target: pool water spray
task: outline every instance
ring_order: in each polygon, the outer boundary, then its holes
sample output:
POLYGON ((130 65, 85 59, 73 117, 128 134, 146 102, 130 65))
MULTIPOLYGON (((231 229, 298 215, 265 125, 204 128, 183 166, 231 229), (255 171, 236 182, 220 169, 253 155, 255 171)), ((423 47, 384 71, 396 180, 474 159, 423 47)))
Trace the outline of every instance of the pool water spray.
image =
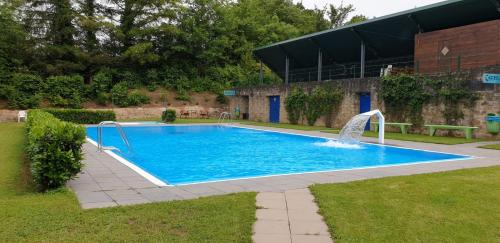
POLYGON ((351 118, 348 123, 344 126, 340 132, 338 141, 330 140, 322 144, 322 146, 334 147, 345 148, 354 148, 359 146, 360 139, 365 130, 366 125, 372 115, 377 115, 379 122, 379 143, 384 145, 384 129, 385 119, 381 112, 377 109, 357 115, 351 118))

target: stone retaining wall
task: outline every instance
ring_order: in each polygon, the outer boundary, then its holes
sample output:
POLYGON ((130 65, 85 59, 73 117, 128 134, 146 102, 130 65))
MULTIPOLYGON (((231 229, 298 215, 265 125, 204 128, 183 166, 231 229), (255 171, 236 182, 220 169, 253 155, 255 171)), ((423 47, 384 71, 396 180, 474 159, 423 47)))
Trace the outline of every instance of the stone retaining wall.
MULTIPOLYGON (((285 107, 285 99, 291 91, 293 87, 299 86, 308 91, 319 85, 335 85, 340 87, 344 92, 344 98, 340 107, 333 115, 333 127, 342 128, 354 115, 359 114, 359 100, 360 94, 369 92, 371 95, 371 109, 379 109, 384 112, 385 108, 383 102, 378 99, 380 86, 380 82, 379 78, 367 78, 363 79, 353 79, 326 81, 320 82, 296 83, 289 86, 284 85, 276 86, 266 86, 237 89, 239 95, 230 99, 230 109, 232 112, 237 105, 243 110, 248 110, 250 120, 268 122, 269 120, 269 96, 280 96, 280 122, 288 123, 287 114, 285 107), (248 104, 241 102, 243 100, 247 100, 248 104)), ((500 85, 482 83, 482 74, 485 72, 496 73, 500 73, 500 66, 480 69, 464 73, 462 77, 470 80, 470 88, 477 94, 479 98, 473 107, 463 107, 464 117, 458 125, 476 126, 480 128, 475 132, 476 137, 487 138, 495 137, 487 132, 485 118, 488 113, 500 113, 500 85)), ((422 115, 425 123, 430 124, 445 124, 445 120, 443 116, 444 104, 431 104, 426 105, 423 109, 422 115)), ((414 128, 412 132, 423 133, 428 131, 424 128, 414 128)), ((326 124, 323 116, 315 124, 322 126, 326 124)), ((464 136, 460 131, 455 131, 455 135, 460 136, 464 136)), ((442 131, 437 134, 442 135, 449 131, 442 131)), ((388 127, 387 130, 391 131, 393 128, 388 127)), ((305 119, 301 123, 306 124, 305 119)), ((498 134, 496 137, 500 138, 498 134)))
MULTIPOLYGON (((113 110, 116 115, 118 120, 130 119, 151 118, 157 118, 160 120, 162 112, 166 109, 163 107, 130 107, 128 108, 123 108, 101 109, 90 109, 93 110, 113 110)), ((206 108, 199 106, 183 106, 181 107, 169 107, 167 108, 176 110, 177 116, 179 116, 181 110, 191 111, 193 113, 193 117, 197 117, 195 114, 199 115, 201 111, 208 112, 209 116, 213 118, 217 118, 220 113, 226 109, 220 108, 206 108)), ((17 115, 19 110, 10 110, 0 109, 0 122, 13 121, 17 121, 17 115)))

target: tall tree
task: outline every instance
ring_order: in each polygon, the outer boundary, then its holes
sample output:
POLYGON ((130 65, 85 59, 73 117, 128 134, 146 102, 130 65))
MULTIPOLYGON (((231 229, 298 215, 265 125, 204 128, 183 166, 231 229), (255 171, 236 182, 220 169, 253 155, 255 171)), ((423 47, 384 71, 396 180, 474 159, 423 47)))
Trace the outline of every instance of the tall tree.
POLYGON ((73 22, 75 18, 75 13, 69 0, 27 0, 24 9, 24 19, 25 27, 31 32, 31 40, 36 44, 32 54, 36 57, 36 61, 32 63, 32 68, 37 69, 46 75, 63 74, 67 74, 82 71, 82 65, 77 61, 78 49, 75 45, 75 41, 76 29, 73 22))
POLYGON ((348 24, 352 24, 362 22, 368 20, 368 19, 369 18, 364 15, 356 15, 352 17, 351 18, 348 22, 345 23, 348 24))
POLYGON ((113 43, 114 54, 123 57, 123 60, 132 67, 136 65, 143 66, 147 64, 153 64, 159 61, 160 57, 158 54, 158 36, 169 30, 165 25, 169 25, 176 16, 176 10, 177 0, 109 0, 112 4, 108 8, 107 12, 109 18, 114 20, 115 28, 111 37, 111 43, 113 43))
POLYGON ((344 5, 343 2, 338 6, 334 6, 336 5, 330 4, 328 6, 328 15, 330 22, 330 27, 333 28, 337 28, 343 26, 345 23, 349 14, 353 12, 355 9, 353 5, 352 4, 344 5))
POLYGON ((76 17, 78 36, 77 41, 81 51, 79 57, 80 61, 84 67, 82 71, 85 83, 90 83, 93 75, 101 67, 109 65, 111 62, 111 57, 103 51, 102 42, 105 41, 105 30, 110 28, 112 24, 105 20, 104 16, 102 13, 104 9, 101 3, 95 0, 76 0, 76 17), (102 36, 101 40, 97 37, 98 35, 102 36))
POLYGON ((18 6, 15 1, 6 2, 0 1, 0 85, 3 83, 7 83, 11 73, 23 65, 23 52, 25 49, 25 42, 26 34, 22 26, 15 17, 15 12, 18 6))

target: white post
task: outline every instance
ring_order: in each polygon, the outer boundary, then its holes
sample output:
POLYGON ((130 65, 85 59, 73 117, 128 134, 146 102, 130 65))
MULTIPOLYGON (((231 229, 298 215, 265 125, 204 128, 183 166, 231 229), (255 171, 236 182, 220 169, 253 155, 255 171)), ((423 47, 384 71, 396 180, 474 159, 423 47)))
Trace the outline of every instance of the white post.
POLYGON ((383 115, 380 110, 376 109, 368 112, 363 113, 360 115, 365 115, 370 116, 377 115, 379 122, 379 136, 378 140, 380 144, 384 144, 385 140, 384 135, 385 137, 384 127, 385 129, 385 119, 383 115))
POLYGON ((379 142, 380 144, 384 144, 385 140, 384 135, 385 137, 385 130, 384 132, 385 124, 385 119, 381 112, 379 110, 377 114, 379 121, 379 142))

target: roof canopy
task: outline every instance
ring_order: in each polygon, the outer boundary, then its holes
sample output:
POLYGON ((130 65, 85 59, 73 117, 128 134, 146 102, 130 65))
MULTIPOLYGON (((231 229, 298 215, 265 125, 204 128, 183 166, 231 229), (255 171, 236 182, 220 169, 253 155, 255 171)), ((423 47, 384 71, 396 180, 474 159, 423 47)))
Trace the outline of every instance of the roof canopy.
POLYGON ((288 55, 291 69, 298 69, 316 67, 318 58, 318 49, 322 49, 323 57, 323 63, 332 63, 355 62, 360 60, 360 42, 364 42, 366 46, 366 59, 390 58, 413 55, 415 34, 423 32, 427 32, 461 26, 492 20, 500 19, 500 0, 450 0, 369 20, 362 22, 311 34, 254 49, 254 55, 275 72, 279 74, 283 73, 285 69, 285 59, 288 55))

